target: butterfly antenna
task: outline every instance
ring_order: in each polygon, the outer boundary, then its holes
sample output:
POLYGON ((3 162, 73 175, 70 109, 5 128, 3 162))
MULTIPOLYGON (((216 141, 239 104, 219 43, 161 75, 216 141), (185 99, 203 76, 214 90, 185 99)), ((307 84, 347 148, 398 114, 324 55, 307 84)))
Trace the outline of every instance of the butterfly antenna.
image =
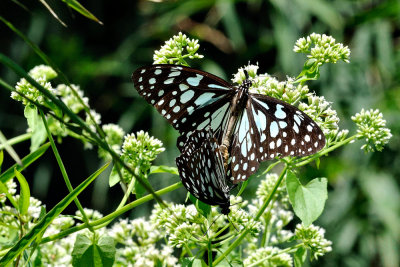
POLYGON ((230 220, 229 215, 228 213, 227 218, 229 222, 234 228, 238 233, 239 231, 232 221, 230 220))
POLYGON ((202 235, 205 236, 208 231, 209 231, 212 226, 219 218, 222 214, 219 214, 218 216, 211 224, 208 228, 207 231, 202 235))

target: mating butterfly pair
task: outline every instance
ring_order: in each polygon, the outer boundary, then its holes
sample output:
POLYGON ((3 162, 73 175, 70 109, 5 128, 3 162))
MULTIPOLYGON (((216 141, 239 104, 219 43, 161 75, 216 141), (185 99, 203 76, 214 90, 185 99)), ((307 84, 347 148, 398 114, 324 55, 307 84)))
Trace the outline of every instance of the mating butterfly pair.
POLYGON ((178 139, 178 147, 183 154, 177 159, 178 168, 184 182, 186 178, 197 182, 184 184, 185 188, 199 199, 209 204, 219 204, 227 199, 225 195, 226 189, 226 179, 235 184, 245 180, 257 170, 260 162, 277 157, 292 156, 306 156, 317 152, 325 146, 325 138, 321 130, 313 120, 297 108, 277 99, 259 94, 248 93, 252 82, 246 78, 243 84, 237 87, 232 85, 220 78, 209 73, 182 66, 161 64, 137 69, 132 75, 132 79, 139 93, 163 115, 181 135, 178 139), (211 169, 212 173, 204 173, 204 180, 195 172, 206 165, 205 159, 210 159, 217 168, 211 169), (217 170, 221 165, 220 156, 223 163, 227 168, 221 177, 217 170), (179 158, 188 158, 195 157, 196 161, 182 161, 179 158), (216 182, 208 182, 213 175, 217 175, 216 182), (215 144, 220 144, 218 151, 214 148, 215 144), (191 179, 184 177, 183 172, 191 179), (196 146, 202 142, 204 146, 196 146), (189 176, 184 170, 191 172, 189 176), (191 146, 191 150, 184 149, 191 146), (216 154, 211 157, 205 155, 216 154), (199 138, 199 143, 194 139, 199 138))

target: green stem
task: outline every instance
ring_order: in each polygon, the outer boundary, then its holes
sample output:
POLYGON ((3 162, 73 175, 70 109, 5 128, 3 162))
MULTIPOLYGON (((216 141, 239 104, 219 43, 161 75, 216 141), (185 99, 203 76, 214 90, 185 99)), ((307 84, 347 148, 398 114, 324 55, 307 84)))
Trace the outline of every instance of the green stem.
POLYGON ((22 162, 18 155, 11 145, 8 142, 8 141, 1 131, 0 132, 0 144, 2 144, 8 153, 14 160, 17 163, 21 166, 22 166, 22 162))
MULTIPOLYGON (((125 193, 124 196, 116 210, 116 211, 121 209, 124 206, 128 199, 133 189, 135 183, 135 179, 132 178, 129 184, 128 188, 125 193)), ((113 221, 111 220, 99 225, 98 224, 95 228, 95 229, 99 229, 105 227, 110 223, 113 221)))
MULTIPOLYGON (((26 133, 24 134, 23 134, 13 138, 7 140, 8 145, 13 145, 22 142, 31 138, 32 133, 26 133)), ((4 149, 6 147, 2 144, 0 144, 0 150, 4 149)))
POLYGON ((208 249, 208 263, 209 267, 212 267, 213 266, 212 257, 212 247, 211 240, 208 240, 207 251, 208 249))
POLYGON ((193 255, 190 249, 186 243, 184 244, 185 248, 185 249, 187 253, 190 257, 193 257, 193 255))
POLYGON ((347 144, 356 139, 358 138, 356 137, 358 136, 354 135, 342 141, 337 143, 334 145, 328 148, 322 150, 313 155, 312 157, 295 164, 294 166, 295 168, 306 165, 311 162, 315 160, 315 159, 327 154, 340 147, 347 144))
MULTIPOLYGON (((56 159, 61 172, 65 183, 70 193, 73 191, 73 188, 60 155, 56 146, 54 140, 50 131, 48 125, 47 121, 43 113, 44 112, 40 110, 39 112, 45 127, 49 141, 56 159)), ((87 216, 81 204, 78 199, 79 198, 75 198, 74 201, 77 207, 82 215, 83 220, 88 227, 91 232, 94 232, 94 229, 90 226, 88 217, 87 216)))
MULTIPOLYGON (((104 217, 95 221, 90 222, 89 225, 96 228, 96 226, 100 225, 113 220, 117 217, 130 210, 131 209, 149 201, 153 199, 153 195, 147 195, 143 197, 126 205, 120 209, 115 211, 104 217)), ((59 239, 68 235, 86 228, 86 225, 82 224, 74 227, 72 227, 55 235, 44 238, 41 240, 41 244, 53 241, 59 239)), ((179 188, 183 185, 179 182, 172 185, 155 192, 155 194, 160 195, 170 192, 179 188)))
POLYGON ((134 180, 133 176, 129 184, 128 188, 125 193, 123 199, 122 198, 121 202, 117 208, 117 210, 121 209, 124 206, 128 199, 133 189, 135 182, 135 178, 134 180))
MULTIPOLYGON (((277 190, 285 175, 288 168, 288 165, 286 164, 279 177, 273 189, 270 193, 268 197, 265 201, 263 205, 260 209, 253 220, 258 221, 261 216, 270 203, 277 190)), ((234 249, 238 246, 239 246, 242 241, 250 231, 250 229, 246 227, 246 230, 229 246, 227 250, 223 251, 225 252, 213 262, 213 265, 217 265, 220 262, 234 249)))

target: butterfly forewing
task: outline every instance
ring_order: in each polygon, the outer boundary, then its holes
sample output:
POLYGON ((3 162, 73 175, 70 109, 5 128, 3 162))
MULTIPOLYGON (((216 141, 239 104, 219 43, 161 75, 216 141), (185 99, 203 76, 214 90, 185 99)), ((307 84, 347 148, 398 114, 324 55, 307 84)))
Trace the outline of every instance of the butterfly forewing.
POLYGON ((246 109, 236 125, 235 132, 231 148, 231 171, 230 179, 233 183, 237 183, 246 179, 257 170, 260 162, 277 157, 292 156, 306 156, 317 152, 325 146, 325 139, 321 130, 313 120, 303 112, 295 107, 277 99, 263 95, 257 94, 249 94, 249 98, 247 104, 246 109))
POLYGON ((193 130, 200 130, 205 128, 211 126, 215 136, 220 140, 227 119, 230 107, 230 101, 234 92, 230 84, 218 77, 211 74, 190 68, 181 66, 165 64, 160 64, 137 69, 132 75, 132 79, 136 88, 140 95, 144 97, 146 101, 154 106, 168 121, 171 125, 179 131, 182 135, 178 144, 181 149, 182 147, 193 130))
POLYGON ((220 205, 225 211, 229 206, 229 187, 226 182, 226 178, 224 166, 223 158, 219 150, 219 146, 217 140, 211 136, 213 132, 204 130, 200 131, 195 130, 189 138, 185 146, 185 150, 176 160, 176 162, 183 185, 190 193, 200 200, 210 205, 220 205))

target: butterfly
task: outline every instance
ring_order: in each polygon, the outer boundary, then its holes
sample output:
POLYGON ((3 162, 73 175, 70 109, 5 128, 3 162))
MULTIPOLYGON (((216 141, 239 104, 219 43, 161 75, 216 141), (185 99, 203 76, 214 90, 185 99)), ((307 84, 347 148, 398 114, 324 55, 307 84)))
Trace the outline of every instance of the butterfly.
POLYGON ((282 101, 262 94, 250 93, 249 89, 253 82, 247 78, 240 86, 235 86, 212 74, 191 68, 182 66, 166 64, 157 64, 136 69, 132 75, 132 79, 138 92, 145 100, 156 108, 181 135, 178 139, 177 146, 183 152, 188 139, 193 132, 210 127, 221 149, 225 162, 226 172, 229 180, 234 184, 245 180, 258 169, 260 162, 278 157, 293 156, 304 156, 316 153, 325 146, 325 137, 322 131, 310 117, 295 107, 282 101))
POLYGON ((228 186, 223 157, 220 151, 217 139, 213 137, 211 129, 207 128, 208 129, 196 130, 190 135, 180 156, 176 158, 176 162, 181 179, 184 186, 191 194, 201 201, 210 205, 219 205, 221 209, 221 213, 227 215, 230 211, 230 190, 236 185, 228 186))

